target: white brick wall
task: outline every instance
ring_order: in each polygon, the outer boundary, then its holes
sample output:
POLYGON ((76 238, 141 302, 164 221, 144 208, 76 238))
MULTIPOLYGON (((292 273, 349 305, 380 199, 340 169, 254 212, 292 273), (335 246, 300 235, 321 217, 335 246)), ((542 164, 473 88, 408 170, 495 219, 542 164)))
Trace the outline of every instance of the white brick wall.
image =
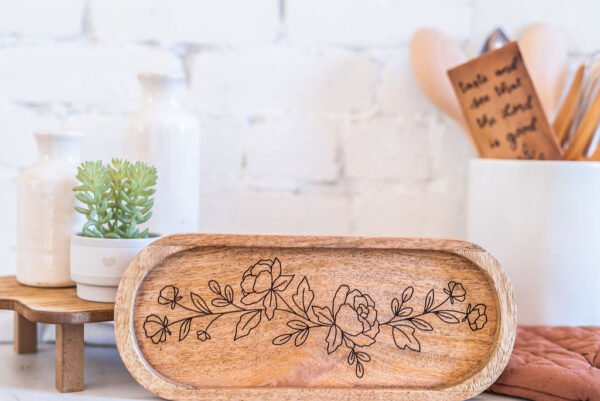
POLYGON ((14 272, 15 248, 16 174, 35 159, 32 130, 65 127, 89 132, 84 147, 85 158, 108 158, 121 155, 126 116, 139 105, 140 97, 136 76, 139 71, 185 72, 191 87, 190 105, 201 121, 203 136, 201 230, 212 232, 399 235, 463 237, 466 165, 473 152, 463 134, 428 102, 412 79, 406 46, 415 28, 434 25, 459 41, 467 51, 479 50, 485 36, 499 23, 515 38, 528 24, 540 20, 555 23, 565 31, 575 55, 600 47, 596 28, 600 2, 545 0, 491 2, 486 0, 150 0, 4 0, 0 14, 0 196, 0 274, 14 272))

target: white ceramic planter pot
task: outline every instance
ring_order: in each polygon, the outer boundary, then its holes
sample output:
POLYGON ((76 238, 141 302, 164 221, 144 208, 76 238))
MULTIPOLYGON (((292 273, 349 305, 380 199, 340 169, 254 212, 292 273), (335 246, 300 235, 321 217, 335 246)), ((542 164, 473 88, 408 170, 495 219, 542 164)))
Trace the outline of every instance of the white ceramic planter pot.
POLYGON ((81 234, 74 234, 71 238, 71 250, 70 254, 71 278, 77 285, 77 294, 79 298, 91 301, 102 302, 115 302, 118 284, 125 269, 131 261, 143 248, 160 237, 152 234, 149 238, 135 239, 103 239, 86 237, 81 234))
POLYGON ((478 244, 490 251, 501 263, 512 281, 517 300, 519 324, 576 325, 600 325, 600 215, 600 163, 588 162, 498 160, 490 159, 475 159, 470 162, 467 214, 467 236, 469 240, 478 244))

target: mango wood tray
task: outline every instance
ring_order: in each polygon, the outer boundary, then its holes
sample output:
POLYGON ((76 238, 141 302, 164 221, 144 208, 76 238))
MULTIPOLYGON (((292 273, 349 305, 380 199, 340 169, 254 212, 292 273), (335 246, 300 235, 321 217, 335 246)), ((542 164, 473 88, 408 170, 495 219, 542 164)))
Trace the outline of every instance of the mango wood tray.
POLYGON ((14 349, 16 353, 29 353, 37 351, 37 330, 36 323, 56 324, 56 345, 55 370, 56 388, 61 392, 82 391, 84 386, 84 324, 93 322, 112 321, 114 313, 114 304, 90 302, 82 300, 77 297, 75 288, 37 288, 19 284, 14 276, 0 277, 0 309, 15 311, 14 330, 14 349))
POLYGON ((508 362, 515 337, 516 315, 512 287, 500 266, 486 251, 468 242, 449 240, 380 238, 213 235, 172 235, 147 246, 129 265, 120 283, 115 310, 116 342, 125 365, 140 384, 162 398, 182 400, 219 400, 232 399, 259 400, 318 399, 349 400, 460 400, 475 396, 493 383, 508 362))

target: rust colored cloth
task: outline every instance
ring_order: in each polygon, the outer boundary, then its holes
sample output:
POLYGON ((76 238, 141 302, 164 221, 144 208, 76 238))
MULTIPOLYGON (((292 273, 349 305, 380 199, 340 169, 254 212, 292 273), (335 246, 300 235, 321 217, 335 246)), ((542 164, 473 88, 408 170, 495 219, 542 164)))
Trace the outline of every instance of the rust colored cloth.
POLYGON ((494 392, 537 401, 600 401, 600 327, 558 327, 536 326, 519 326, 512 356, 504 372, 489 390, 494 392))

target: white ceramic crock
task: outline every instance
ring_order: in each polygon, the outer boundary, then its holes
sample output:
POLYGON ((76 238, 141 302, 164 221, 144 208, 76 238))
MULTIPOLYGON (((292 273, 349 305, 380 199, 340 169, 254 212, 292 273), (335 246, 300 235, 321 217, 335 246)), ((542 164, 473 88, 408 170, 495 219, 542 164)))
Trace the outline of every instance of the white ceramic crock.
POLYGON ((18 176, 17 258, 16 279, 23 284, 41 287, 61 287, 74 285, 70 278, 69 265, 69 252, 70 234, 83 225, 83 217, 74 211, 75 201, 72 190, 76 185, 76 166, 79 162, 83 137, 83 133, 66 131, 51 132, 42 131, 34 133, 38 149, 38 157, 35 163, 22 171, 18 176))
POLYGON ((143 248, 160 237, 152 233, 149 238, 133 239, 103 239, 86 237, 81 234, 73 234, 71 238, 71 254, 70 258, 71 268, 71 279, 77 283, 77 294, 79 298, 91 301, 102 302, 114 302, 116 298, 117 288, 122 275, 129 263, 143 248))
POLYGON ((546 325, 599 325, 600 319, 600 163, 590 162, 500 160, 490 159, 472 159, 469 166, 467 213, 467 238, 490 251, 501 263, 512 281, 517 299, 519 324, 546 325))

